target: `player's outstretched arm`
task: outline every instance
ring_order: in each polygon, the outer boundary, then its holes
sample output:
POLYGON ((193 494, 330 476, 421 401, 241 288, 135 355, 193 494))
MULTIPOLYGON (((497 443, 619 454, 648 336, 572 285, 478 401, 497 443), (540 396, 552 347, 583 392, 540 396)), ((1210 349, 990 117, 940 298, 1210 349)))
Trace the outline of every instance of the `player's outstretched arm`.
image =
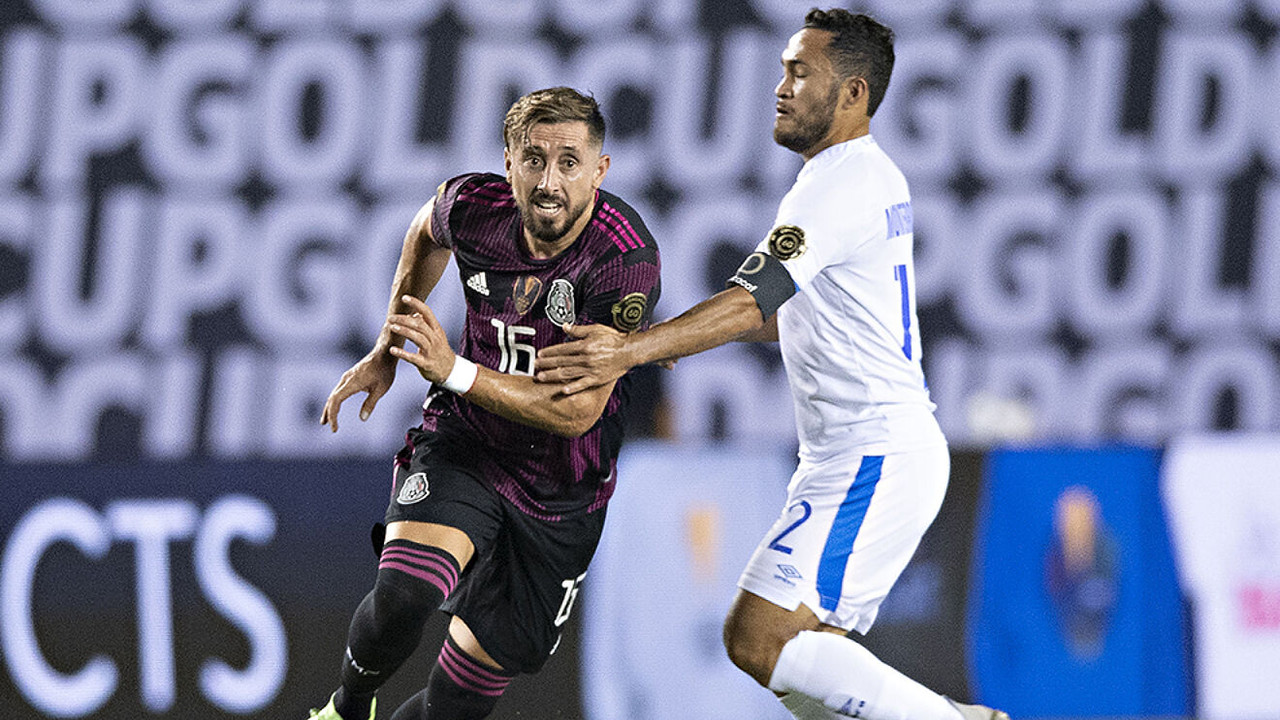
MULTIPOLYGON (((430 223, 436 200, 434 195, 416 214, 406 233, 392 284, 388 316, 404 311, 401 298, 406 295, 426 297, 435 286, 448 263, 452 251, 436 244, 431 234, 430 223)), ((379 400, 391 386, 395 379, 396 360, 388 351, 390 347, 403 345, 404 340, 391 332, 385 322, 375 341, 373 349, 344 374, 325 402, 320 423, 329 425, 334 433, 338 428, 338 416, 341 405, 351 396, 360 392, 368 393, 360 412, 361 421, 367 420, 379 400)))
POLYGON ((779 340, 778 329, 778 316, 776 312, 759 327, 755 329, 747 331, 733 339, 737 342, 776 342, 779 340))
POLYGON ((648 363, 676 359, 707 350, 758 330, 765 323, 762 314, 752 294, 737 285, 700 303, 679 316, 642 331, 624 335, 607 327, 592 325, 565 329, 575 341, 543 348, 538 354, 536 379, 545 383, 563 383, 558 392, 568 395, 588 390, 606 382, 614 381, 632 367, 648 363))
MULTIPOLYGON (((568 437, 578 436, 591 429, 602 413, 615 383, 609 382, 570 397, 560 394, 558 386, 535 383, 532 377, 500 373, 485 367, 478 367, 474 382, 464 395, 469 402, 513 421, 568 437)), ((427 305, 414 297, 405 297, 403 301, 413 313, 392 315, 388 321, 391 332, 417 346, 416 352, 393 346, 389 353, 415 366, 425 379, 440 385, 450 376, 458 359, 450 347, 445 333, 427 305)))

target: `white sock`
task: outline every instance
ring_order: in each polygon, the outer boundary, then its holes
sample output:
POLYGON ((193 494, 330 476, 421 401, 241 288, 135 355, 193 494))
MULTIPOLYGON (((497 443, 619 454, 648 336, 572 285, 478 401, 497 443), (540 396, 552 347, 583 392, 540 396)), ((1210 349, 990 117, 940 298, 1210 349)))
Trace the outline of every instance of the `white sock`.
POLYGON ((798 692, 791 692, 779 697, 781 703, 796 720, 839 720, 839 716, 825 706, 820 701, 798 692))
POLYGON ((961 720, 959 712, 942 697, 882 662, 860 644, 846 637, 827 632, 803 631, 787 643, 779 656, 768 689, 781 693, 798 693, 817 699, 840 716, 872 720, 961 720))

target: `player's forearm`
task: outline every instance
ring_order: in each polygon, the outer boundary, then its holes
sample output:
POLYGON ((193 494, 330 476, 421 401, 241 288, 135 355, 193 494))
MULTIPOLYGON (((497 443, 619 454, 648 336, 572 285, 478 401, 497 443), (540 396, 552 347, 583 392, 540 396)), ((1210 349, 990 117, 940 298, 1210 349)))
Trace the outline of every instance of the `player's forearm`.
POLYGON ((632 366, 693 355, 729 342, 745 334, 753 333, 762 327, 764 320, 752 295, 744 289, 735 286, 723 291, 688 310, 677 317, 627 337, 625 349, 632 366))
POLYGON ((557 395, 558 386, 535 383, 532 377, 510 375, 480 367, 475 382, 465 396, 467 401, 512 421, 566 437, 577 437, 595 425, 613 388, 614 383, 570 396, 557 395))
POLYGON ((770 318, 757 328, 742 333, 735 337, 733 341, 740 342, 775 342, 779 341, 777 322, 778 315, 775 312, 770 318))

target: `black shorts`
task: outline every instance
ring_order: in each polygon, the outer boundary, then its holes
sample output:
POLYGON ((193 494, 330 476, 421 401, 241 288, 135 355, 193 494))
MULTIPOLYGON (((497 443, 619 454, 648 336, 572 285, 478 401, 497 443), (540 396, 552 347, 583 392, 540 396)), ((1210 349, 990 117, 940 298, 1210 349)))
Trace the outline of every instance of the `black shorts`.
POLYGON ((407 436, 408 443, 399 455, 391 501, 385 516, 386 522, 413 521, 436 523, 462 530, 475 546, 475 554, 442 609, 464 620, 484 650, 507 671, 530 673, 538 672, 559 643, 561 626, 568 620, 581 584, 601 536, 605 518, 604 509, 573 515, 552 523, 526 515, 484 481, 476 465, 474 449, 451 442, 446 434, 412 429, 407 436))

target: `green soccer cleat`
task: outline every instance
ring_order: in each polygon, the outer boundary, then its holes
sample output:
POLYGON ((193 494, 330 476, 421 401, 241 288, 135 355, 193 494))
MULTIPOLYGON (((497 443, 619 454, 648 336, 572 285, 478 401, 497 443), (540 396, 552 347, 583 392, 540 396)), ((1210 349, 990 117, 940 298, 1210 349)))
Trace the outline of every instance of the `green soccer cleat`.
POLYGON ((958 703, 950 698, 945 698, 961 715, 966 720, 1010 720, 1010 716, 1005 712, 980 705, 958 703))
MULTIPOLYGON (((334 704, 334 696, 331 696, 330 700, 324 708, 319 710, 312 708, 309 712, 308 720, 344 720, 337 711, 334 704)), ((374 698, 369 713, 368 720, 375 720, 376 712, 376 698, 374 698)))

